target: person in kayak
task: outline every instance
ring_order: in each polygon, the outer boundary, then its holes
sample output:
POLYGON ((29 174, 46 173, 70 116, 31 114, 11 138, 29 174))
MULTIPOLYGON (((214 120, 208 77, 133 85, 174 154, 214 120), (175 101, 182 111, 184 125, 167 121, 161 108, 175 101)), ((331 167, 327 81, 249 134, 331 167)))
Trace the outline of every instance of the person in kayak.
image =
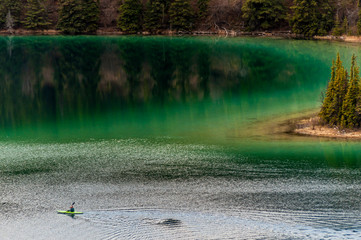
POLYGON ((74 206, 72 206, 76 203, 74 201, 70 207, 69 212, 74 212, 75 210, 74 211, 74 206))

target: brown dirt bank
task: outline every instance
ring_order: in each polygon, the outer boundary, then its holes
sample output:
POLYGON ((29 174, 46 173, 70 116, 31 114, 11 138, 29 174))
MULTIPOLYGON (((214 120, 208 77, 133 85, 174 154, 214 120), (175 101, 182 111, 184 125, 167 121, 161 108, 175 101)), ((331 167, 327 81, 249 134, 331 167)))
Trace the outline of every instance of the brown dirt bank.
MULTIPOLYGON (((294 34, 289 31, 284 31, 262 32, 247 32, 237 31, 224 29, 222 30, 208 31, 196 30, 189 32, 180 32, 172 31, 168 30, 160 31, 154 34, 147 32, 139 32, 135 35, 164 35, 168 36, 177 35, 188 35, 193 36, 200 35, 214 35, 235 37, 238 36, 247 36, 270 37, 293 38, 300 38, 295 34, 294 34)), ((63 35, 61 32, 55 29, 41 30, 16 29, 15 29, 11 32, 7 30, 0 30, 0 35, 6 36, 9 35, 21 36, 24 35, 63 35)), ((127 33, 118 30, 114 28, 99 28, 94 35, 127 35, 127 33)))
POLYGON ((354 139, 361 139, 361 129, 352 130, 342 129, 335 127, 331 127, 327 125, 321 124, 318 116, 315 113, 314 115, 296 119, 289 120, 288 122, 289 128, 288 133, 293 134, 306 136, 321 137, 331 138, 354 139))
MULTIPOLYGON (((267 37, 276 37, 288 39, 303 39, 302 35, 295 34, 290 31, 260 31, 248 32, 231 30, 223 29, 218 30, 210 31, 196 30, 189 32, 179 32, 167 30, 158 31, 155 33, 143 32, 139 32, 135 35, 145 36, 152 35, 158 35, 173 36, 182 35, 195 36, 199 35, 200 36, 215 35, 219 36, 240 37, 244 36, 267 37)), ((55 29, 39 30, 33 30, 23 29, 14 29, 11 33, 7 30, 0 30, 0 35, 4 36, 11 35, 19 36, 26 35, 24 36, 35 35, 66 35, 55 29)), ((327 36, 316 36, 312 39, 321 40, 328 40, 350 42, 361 42, 361 36, 335 36, 329 35, 327 36)), ((93 35, 109 36, 114 35, 129 35, 115 28, 99 28, 93 35)))
MULTIPOLYGON (((178 36, 179 35, 195 36, 199 35, 200 36, 215 35, 219 36, 240 37, 244 36, 267 37, 272 37, 290 39, 303 39, 302 35, 295 34, 290 31, 260 31, 248 32, 231 30, 223 29, 218 30, 210 31, 196 30, 189 32, 178 32, 174 31, 166 30, 159 31, 155 33, 143 32, 139 32, 135 35, 146 35, 144 36, 153 35, 178 36)), ((8 30, 0 30, 0 35, 4 36, 11 35, 19 36, 26 35, 24 36, 35 35, 66 35, 55 29, 39 30, 31 30, 25 29, 19 28, 21 29, 15 29, 11 32, 8 30)), ((361 36, 335 36, 329 35, 327 36, 316 36, 312 39, 321 40, 326 40, 339 41, 361 43, 361 36)), ((109 35, 129 35, 115 28, 99 28, 93 35, 99 35, 104 36, 109 35)))

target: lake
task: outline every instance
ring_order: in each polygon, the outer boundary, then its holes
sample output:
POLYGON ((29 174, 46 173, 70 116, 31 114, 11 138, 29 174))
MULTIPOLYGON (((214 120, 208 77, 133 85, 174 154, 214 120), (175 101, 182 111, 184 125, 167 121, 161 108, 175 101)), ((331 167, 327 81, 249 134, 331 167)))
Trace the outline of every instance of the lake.
POLYGON ((297 136, 285 132, 287 120, 317 112, 330 75, 332 60, 339 51, 343 61, 349 68, 352 54, 361 55, 361 46, 338 42, 293 40, 262 38, 172 37, 29 36, 25 37, 0 37, 0 239, 282 239, 361 239, 361 142, 297 136), (57 210, 68 209, 73 201, 77 210, 85 213, 74 217, 57 214, 57 210))

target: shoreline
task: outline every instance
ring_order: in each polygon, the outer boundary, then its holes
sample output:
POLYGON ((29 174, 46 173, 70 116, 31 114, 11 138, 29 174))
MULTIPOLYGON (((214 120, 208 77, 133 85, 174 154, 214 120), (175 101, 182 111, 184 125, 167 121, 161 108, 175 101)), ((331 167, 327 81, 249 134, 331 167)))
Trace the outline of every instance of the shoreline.
POLYGON ((292 119, 287 121, 289 128, 285 133, 302 136, 317 137, 327 138, 346 139, 361 139, 361 129, 352 130, 346 129, 341 129, 337 127, 332 127, 320 123, 320 120, 317 114, 313 114, 306 117, 296 118, 298 119, 292 119))
POLYGON ((315 41, 316 40, 320 40, 337 41, 345 42, 356 43, 361 43, 361 36, 350 36, 346 35, 338 36, 328 35, 326 36, 314 36, 315 41))
MULTIPOLYGON (((111 28, 99 28, 95 33, 83 34, 74 34, 77 35, 129 35, 150 36, 165 35, 163 36, 182 35, 187 35, 191 36, 202 35, 210 35, 233 36, 257 36, 274 37, 295 38, 299 38, 301 37, 288 31, 284 31, 264 32, 260 31, 251 32, 247 32, 231 30, 224 29, 224 30, 207 31, 201 30, 196 30, 188 32, 165 30, 157 31, 157 33, 155 34, 145 31, 134 34, 130 34, 111 28)), ((13 35, 17 36, 28 35, 62 35, 66 36, 69 34, 64 34, 60 31, 55 29, 40 30, 18 29, 8 30, 2 29, 4 30, 0 30, 0 35, 3 36, 13 35)))
MULTIPOLYGON (((337 41, 355 43, 361 43, 361 36, 350 36, 346 35, 338 36, 329 35, 325 36, 315 36, 311 38, 306 38, 301 35, 293 33, 289 30, 281 31, 260 31, 248 32, 232 30, 227 30, 227 29, 211 31, 196 30, 189 32, 178 32, 169 30, 165 30, 159 31, 155 34, 150 33, 145 31, 134 34, 130 34, 111 28, 99 28, 95 33, 89 34, 74 34, 77 35, 83 35, 106 36, 125 36, 129 35, 148 36, 218 36, 241 37, 271 37, 269 38, 276 37, 287 39, 293 39, 316 40, 337 41)), ((49 36, 71 36, 73 35, 64 34, 56 29, 38 30, 19 29, 15 29, 11 31, 7 30, 0 30, 0 36, 28 36, 35 35, 42 36, 40 35, 49 36)))
POLYGON ((15 29, 10 32, 7 30, 0 30, 0 36, 79 36, 83 35, 104 36, 129 36, 133 35, 138 36, 214 36, 237 37, 257 37, 274 38, 293 39, 312 40, 335 41, 354 43, 361 43, 361 36, 346 36, 348 35, 336 36, 331 35, 323 36, 315 36, 312 38, 306 38, 301 35, 293 33, 290 31, 277 31, 267 32, 263 31, 247 32, 231 30, 223 29, 225 30, 209 31, 196 30, 189 32, 179 32, 167 30, 159 31, 155 34, 147 32, 139 32, 135 34, 130 34, 113 29, 105 29, 99 28, 95 33, 87 34, 74 34, 76 35, 65 34, 55 29, 39 30, 15 29))

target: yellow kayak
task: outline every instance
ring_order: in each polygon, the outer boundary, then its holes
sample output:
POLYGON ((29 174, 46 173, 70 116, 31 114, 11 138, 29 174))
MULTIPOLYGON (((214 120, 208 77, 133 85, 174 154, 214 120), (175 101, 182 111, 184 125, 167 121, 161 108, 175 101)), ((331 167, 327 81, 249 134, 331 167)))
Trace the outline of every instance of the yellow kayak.
POLYGON ((75 212, 68 211, 64 211, 58 210, 57 212, 60 214, 83 214, 83 212, 77 212, 73 211, 75 212))

